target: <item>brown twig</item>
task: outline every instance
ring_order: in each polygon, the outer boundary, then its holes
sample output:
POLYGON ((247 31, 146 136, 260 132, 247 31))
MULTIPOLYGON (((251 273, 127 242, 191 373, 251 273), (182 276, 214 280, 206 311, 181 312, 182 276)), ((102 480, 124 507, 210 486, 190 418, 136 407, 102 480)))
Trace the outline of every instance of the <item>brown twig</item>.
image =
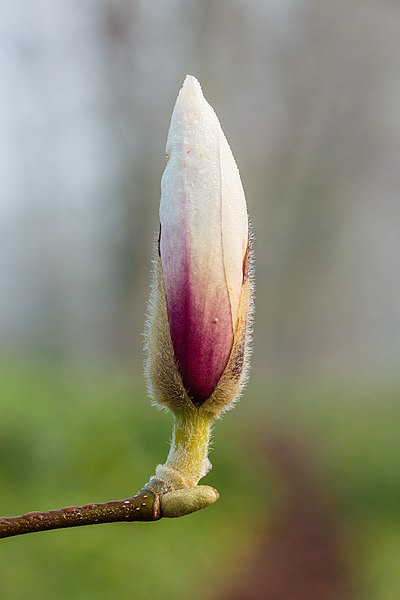
POLYGON ((67 507, 59 510, 53 510, 45 512, 30 512, 20 516, 10 517, 0 517, 0 538, 4 538, 19 535, 55 529, 115 522, 146 521, 156 521, 163 517, 170 518, 181 517, 203 509, 215 503, 219 497, 218 491, 209 486, 199 485, 192 488, 174 489, 163 481, 154 476, 142 490, 133 496, 121 500, 67 507))
POLYGON ((30 512, 20 516, 8 517, 0 517, 0 538, 8 537, 47 530, 105 523, 129 521, 154 521, 161 518, 161 508, 160 497, 157 493, 147 490, 143 490, 136 495, 120 500, 101 503, 93 503, 82 506, 73 506, 45 512, 30 512))

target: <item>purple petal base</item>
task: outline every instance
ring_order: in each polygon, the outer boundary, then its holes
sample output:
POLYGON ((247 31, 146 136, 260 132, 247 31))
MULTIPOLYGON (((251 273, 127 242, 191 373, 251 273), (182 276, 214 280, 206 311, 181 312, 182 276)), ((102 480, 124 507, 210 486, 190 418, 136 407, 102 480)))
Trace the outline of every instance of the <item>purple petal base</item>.
POLYGON ((193 402, 196 406, 200 406, 213 392, 227 364, 233 343, 233 335, 229 302, 227 297, 214 297, 210 307, 210 302, 206 302, 203 294, 194 296, 189 281, 181 289, 167 295, 167 306, 171 337, 176 358, 184 386, 193 402))

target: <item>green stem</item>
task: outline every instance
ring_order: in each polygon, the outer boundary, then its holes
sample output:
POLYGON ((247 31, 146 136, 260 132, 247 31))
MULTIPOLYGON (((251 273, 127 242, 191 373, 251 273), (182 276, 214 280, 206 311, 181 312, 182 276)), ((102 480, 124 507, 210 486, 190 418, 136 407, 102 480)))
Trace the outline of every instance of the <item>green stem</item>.
POLYGON ((183 411, 175 414, 175 420, 170 451, 166 463, 157 467, 156 478, 165 481, 171 490, 195 487, 200 479, 205 476, 211 467, 208 457, 208 452, 212 425, 214 418, 212 414, 196 409, 183 411))

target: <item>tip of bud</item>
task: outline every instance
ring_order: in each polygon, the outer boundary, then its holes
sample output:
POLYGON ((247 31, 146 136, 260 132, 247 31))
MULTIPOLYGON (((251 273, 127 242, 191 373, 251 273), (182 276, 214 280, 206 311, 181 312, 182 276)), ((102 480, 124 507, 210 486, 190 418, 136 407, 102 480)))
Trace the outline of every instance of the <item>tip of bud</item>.
POLYGON ((198 80, 193 76, 188 74, 185 78, 184 82, 178 96, 178 103, 188 108, 192 106, 197 106, 205 102, 201 86, 198 80))
POLYGON ((202 92, 201 86, 198 80, 193 76, 189 74, 187 74, 184 81, 182 88, 183 90, 198 91, 202 92))

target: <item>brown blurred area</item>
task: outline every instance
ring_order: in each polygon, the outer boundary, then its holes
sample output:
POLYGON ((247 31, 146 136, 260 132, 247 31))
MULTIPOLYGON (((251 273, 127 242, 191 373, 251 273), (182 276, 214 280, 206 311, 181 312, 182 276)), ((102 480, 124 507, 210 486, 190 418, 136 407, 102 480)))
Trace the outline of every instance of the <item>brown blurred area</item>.
POLYGON ((269 441, 265 457, 277 470, 280 476, 283 491, 273 524, 265 527, 248 556, 248 562, 233 576, 228 589, 220 597, 225 600, 350 600, 356 597, 352 588, 352 577, 344 558, 348 550, 345 539, 341 537, 339 516, 335 514, 329 498, 331 490, 323 486, 312 452, 304 447, 304 441, 291 433, 282 431, 269 441))

